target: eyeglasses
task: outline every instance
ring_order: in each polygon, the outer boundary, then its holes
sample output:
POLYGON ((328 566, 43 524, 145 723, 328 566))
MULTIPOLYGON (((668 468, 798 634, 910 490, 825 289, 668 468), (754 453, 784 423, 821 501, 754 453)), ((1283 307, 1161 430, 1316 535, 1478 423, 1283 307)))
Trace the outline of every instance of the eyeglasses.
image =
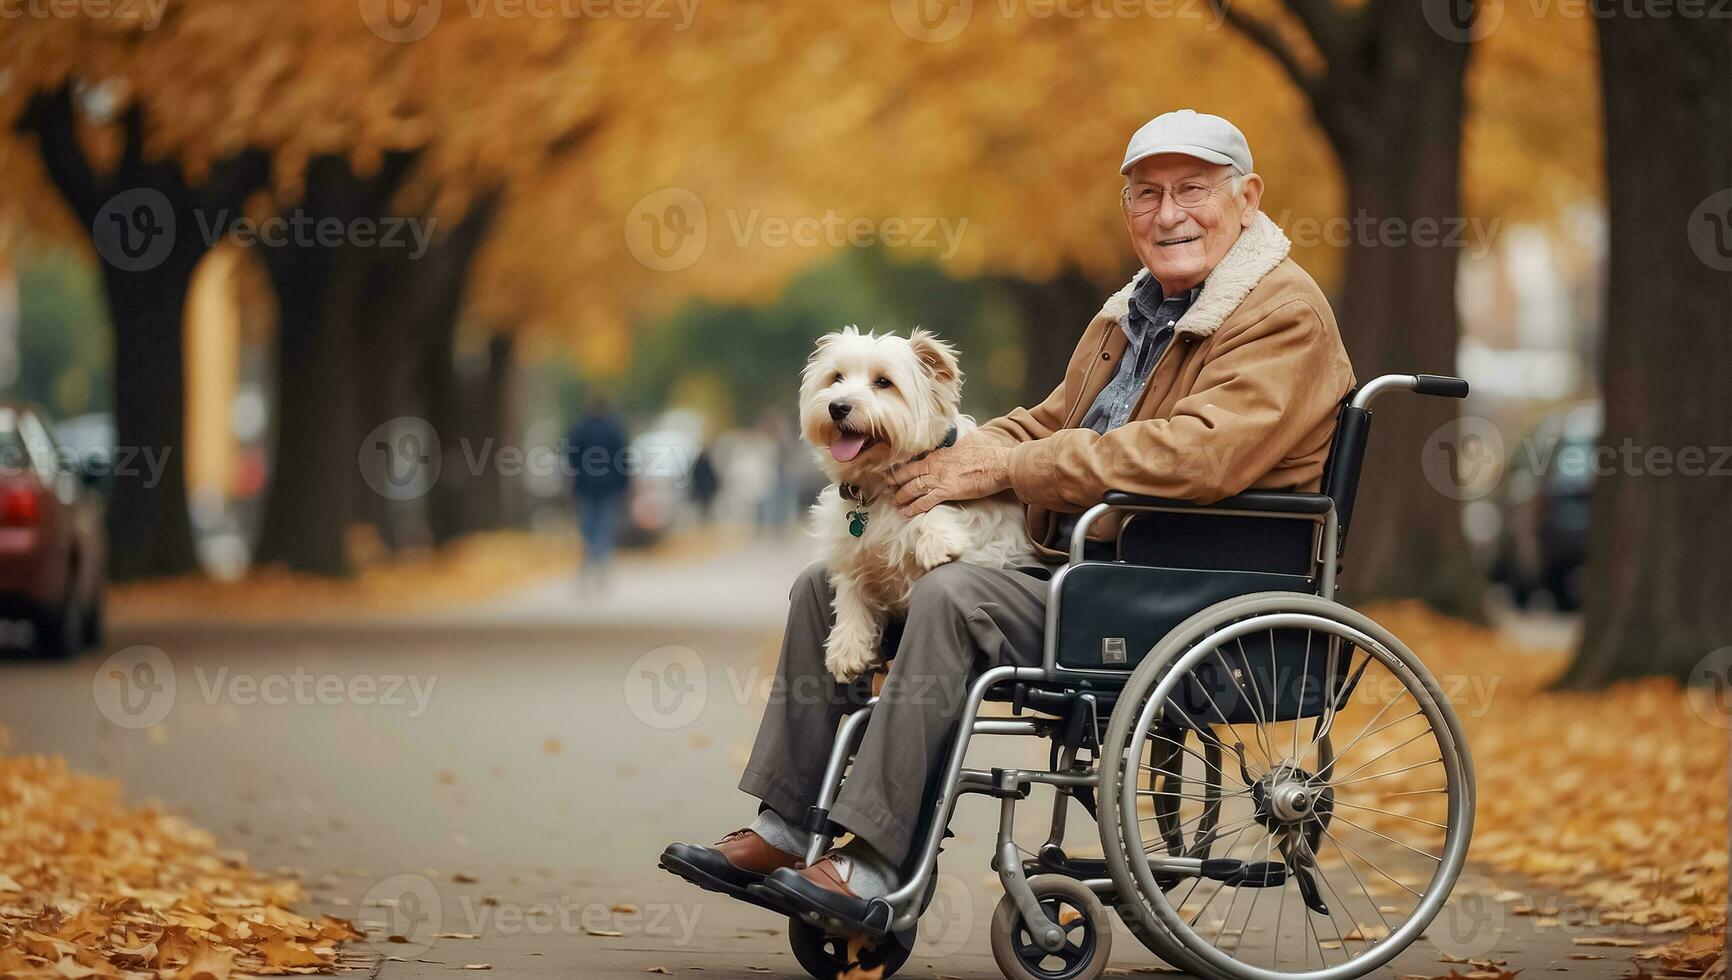
POLYGON ((1200 178, 1188 178, 1166 192, 1161 185, 1147 184, 1138 184, 1127 186, 1121 191, 1121 199, 1126 210, 1133 215, 1143 215, 1161 208, 1164 193, 1170 193, 1175 203, 1182 208, 1194 208, 1206 202, 1216 188, 1234 178, 1230 176, 1212 183, 1200 178))

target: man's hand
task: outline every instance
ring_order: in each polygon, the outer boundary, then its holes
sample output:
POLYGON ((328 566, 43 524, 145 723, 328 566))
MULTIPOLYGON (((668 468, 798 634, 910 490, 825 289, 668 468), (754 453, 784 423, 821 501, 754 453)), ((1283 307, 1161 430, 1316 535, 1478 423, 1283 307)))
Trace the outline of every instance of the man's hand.
POLYGON ((968 500, 991 496, 1011 487, 1009 468, 1010 447, 958 445, 935 450, 922 459, 893 466, 890 475, 891 486, 896 490, 894 502, 903 516, 912 517, 925 512, 940 503, 952 500, 968 500))

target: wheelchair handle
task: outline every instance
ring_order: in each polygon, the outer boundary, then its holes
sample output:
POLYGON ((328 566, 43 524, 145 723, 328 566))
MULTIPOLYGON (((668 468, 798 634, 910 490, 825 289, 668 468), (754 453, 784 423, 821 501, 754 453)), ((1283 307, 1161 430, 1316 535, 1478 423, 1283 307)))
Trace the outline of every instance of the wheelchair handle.
POLYGON ((1415 375, 1389 374, 1377 377, 1361 386, 1351 402, 1352 407, 1364 410, 1377 397, 1388 390, 1397 389, 1412 391, 1418 394, 1461 399, 1470 394, 1468 381, 1452 377, 1425 374, 1415 375))

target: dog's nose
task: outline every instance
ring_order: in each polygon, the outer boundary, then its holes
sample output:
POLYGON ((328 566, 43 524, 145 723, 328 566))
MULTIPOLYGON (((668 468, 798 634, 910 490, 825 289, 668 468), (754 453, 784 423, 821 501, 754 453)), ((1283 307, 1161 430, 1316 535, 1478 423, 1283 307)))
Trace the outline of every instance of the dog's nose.
POLYGON ((850 413, 852 405, 844 401, 833 401, 828 406, 830 417, 835 421, 840 421, 850 413))

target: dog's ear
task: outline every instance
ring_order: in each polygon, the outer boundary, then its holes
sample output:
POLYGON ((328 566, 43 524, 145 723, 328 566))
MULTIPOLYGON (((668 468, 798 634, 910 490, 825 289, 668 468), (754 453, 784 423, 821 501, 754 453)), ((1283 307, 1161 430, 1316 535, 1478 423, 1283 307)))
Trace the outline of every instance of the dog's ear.
POLYGON ((846 335, 857 334, 857 328, 850 325, 842 330, 823 334, 816 339, 813 350, 808 357, 808 364, 815 362, 821 358, 827 348, 846 335))
POLYGON ((955 348, 924 328, 916 328, 910 332, 909 342, 924 371, 937 382, 952 383, 960 381, 961 371, 955 348))

